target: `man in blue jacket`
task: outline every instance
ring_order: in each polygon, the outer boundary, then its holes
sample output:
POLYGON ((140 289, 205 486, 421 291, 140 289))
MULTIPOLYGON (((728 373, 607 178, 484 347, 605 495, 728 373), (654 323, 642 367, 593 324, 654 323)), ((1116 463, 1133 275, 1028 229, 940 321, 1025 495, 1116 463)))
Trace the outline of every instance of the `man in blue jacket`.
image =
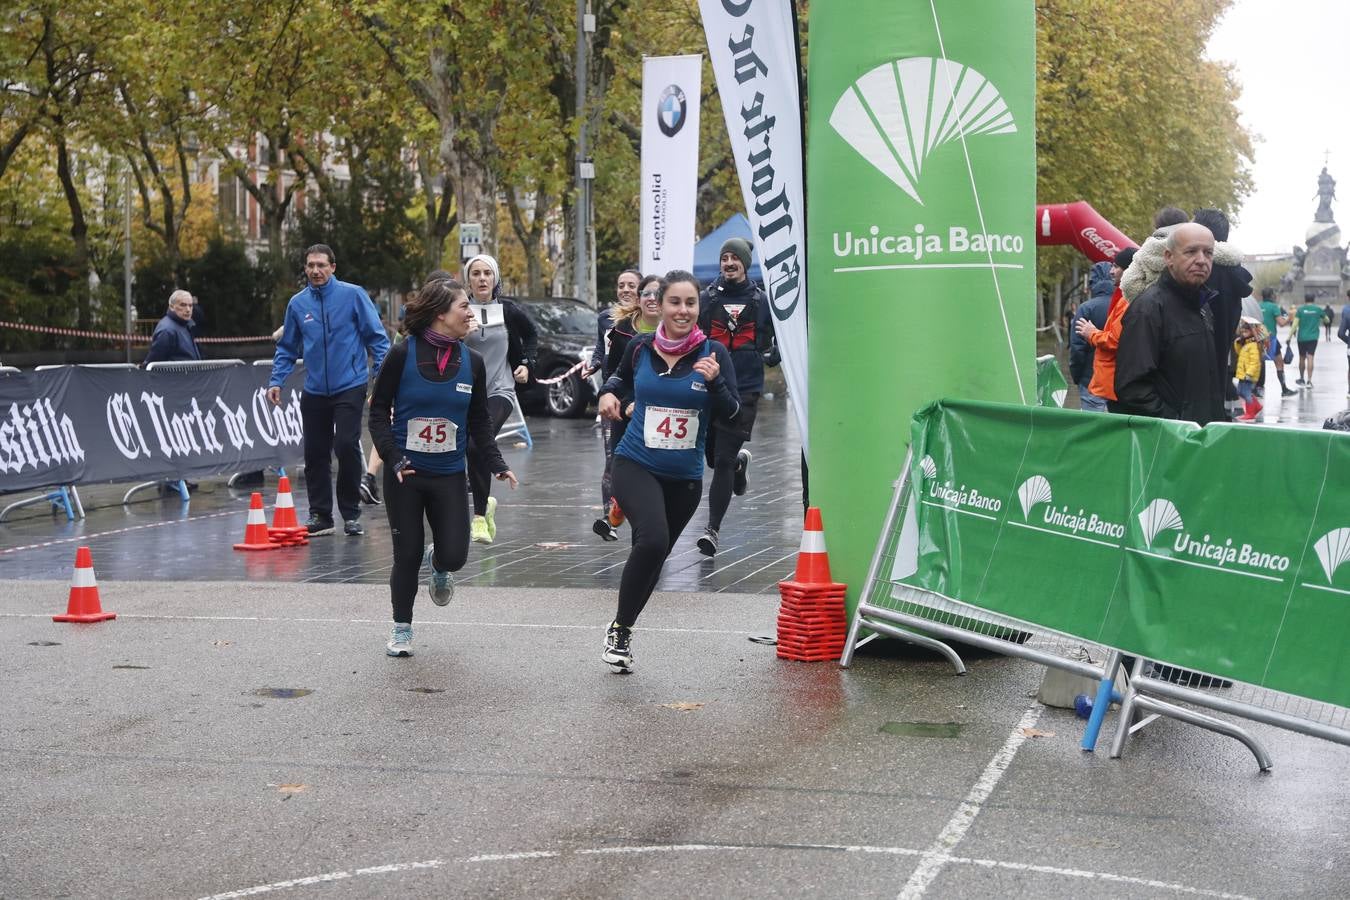
POLYGON ((179 289, 173 292, 169 299, 167 312, 154 329, 150 348, 144 360, 145 363, 168 361, 201 360, 201 356, 191 331, 194 326, 193 316, 195 301, 188 291, 179 289))
POLYGON ((1080 304, 1073 319, 1070 330, 1070 376, 1078 388, 1081 411, 1106 412, 1106 399, 1092 394, 1088 387, 1093 375, 1095 350, 1078 331, 1077 325, 1080 320, 1087 319, 1099 330, 1104 328, 1111 297, 1122 273, 1111 261, 1101 261, 1092 265, 1089 276, 1089 299, 1080 304))
POLYGON ((331 454, 338 458, 337 504, 344 520, 344 532, 351 536, 365 533, 360 521, 360 484, 364 466, 360 443, 364 406, 371 367, 377 372, 389 348, 389 340, 368 294, 360 286, 335 279, 335 257, 328 245, 316 244, 306 249, 305 270, 308 286, 293 296, 288 304, 281 338, 277 342, 267 396, 275 405, 281 402, 281 385, 293 370, 296 360, 302 358, 305 365, 304 387, 300 398, 309 517, 307 524, 310 536, 334 532, 331 454), (368 367, 367 354, 374 360, 368 367))

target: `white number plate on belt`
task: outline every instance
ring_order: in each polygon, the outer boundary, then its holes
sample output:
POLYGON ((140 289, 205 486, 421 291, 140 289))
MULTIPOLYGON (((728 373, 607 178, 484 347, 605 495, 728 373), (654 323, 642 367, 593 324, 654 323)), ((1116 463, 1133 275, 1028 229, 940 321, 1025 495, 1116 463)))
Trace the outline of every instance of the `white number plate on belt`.
POLYGON ((648 406, 645 411, 644 426, 644 441, 647 447, 654 449, 684 450, 694 448, 697 440, 699 411, 695 409, 687 409, 652 406, 648 406))
POLYGON ((444 418, 418 418, 409 419, 407 427, 406 449, 419 452, 434 453, 450 452, 456 450, 457 427, 454 422, 444 418))

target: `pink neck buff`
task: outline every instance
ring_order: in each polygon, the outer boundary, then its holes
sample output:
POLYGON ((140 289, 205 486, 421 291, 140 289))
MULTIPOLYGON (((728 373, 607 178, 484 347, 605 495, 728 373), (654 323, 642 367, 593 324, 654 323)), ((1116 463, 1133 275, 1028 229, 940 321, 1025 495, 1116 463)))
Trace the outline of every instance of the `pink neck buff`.
POLYGON ((706 336, 695 323, 690 333, 680 340, 671 340, 665 335, 664 323, 659 323, 655 332, 655 345, 661 352, 682 357, 698 346, 705 340, 706 336))
POLYGON ((453 354, 455 346, 459 343, 456 339, 439 333, 428 327, 422 332, 421 337, 429 344, 437 349, 437 361, 438 373, 443 375, 447 365, 453 354))

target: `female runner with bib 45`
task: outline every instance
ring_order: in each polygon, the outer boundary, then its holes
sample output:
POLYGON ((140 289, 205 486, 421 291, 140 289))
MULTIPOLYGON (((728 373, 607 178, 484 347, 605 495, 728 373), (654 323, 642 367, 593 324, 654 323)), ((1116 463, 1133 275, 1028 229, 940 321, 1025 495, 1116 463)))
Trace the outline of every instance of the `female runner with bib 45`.
POLYGON ((488 403, 487 378, 483 358, 462 342, 475 317, 463 286, 454 280, 436 279, 428 282, 408 305, 401 329, 409 336, 390 351, 376 379, 370 407, 369 426, 373 442, 384 462, 385 505, 393 542, 394 560, 390 579, 394 631, 385 649, 389 656, 412 656, 412 612, 422 565, 429 567, 428 592, 434 604, 445 606, 453 596, 453 573, 464 566, 470 542, 468 488, 466 480, 466 446, 471 435, 492 474, 516 487, 517 480, 498 451, 488 403), (430 523, 433 543, 423 548, 424 519, 430 523))
POLYGON ((617 672, 632 671, 631 630, 654 590, 669 553, 699 505, 701 496, 705 441, 711 417, 734 417, 740 408, 734 372, 727 349, 698 329, 699 285, 692 273, 675 269, 659 283, 661 320, 655 332, 633 337, 617 371, 603 384, 599 404, 600 415, 614 422, 628 417, 629 425, 615 450, 612 472, 613 493, 633 529, 632 548, 621 577, 617 614, 607 632, 602 659, 617 672), (634 398, 624 409, 620 397, 634 398))

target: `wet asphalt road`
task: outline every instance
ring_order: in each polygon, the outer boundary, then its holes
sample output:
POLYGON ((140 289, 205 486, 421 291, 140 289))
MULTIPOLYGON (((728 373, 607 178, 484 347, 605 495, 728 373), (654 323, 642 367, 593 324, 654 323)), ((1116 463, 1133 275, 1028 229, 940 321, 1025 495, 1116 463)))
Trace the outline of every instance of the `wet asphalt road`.
POLYGON ((308 548, 248 556, 227 549, 241 535, 247 495, 201 491, 188 507, 162 500, 96 509, 75 527, 39 513, 0 526, 0 798, 0 897, 436 896, 665 897, 1345 897, 1350 878, 1350 749, 1254 725, 1276 758, 1275 772, 1263 777, 1241 745, 1167 720, 1148 726, 1119 761, 1079 751, 1080 719, 1034 702, 1042 670, 1023 661, 967 655, 972 674, 956 678, 942 661, 893 646, 865 647, 853 668, 785 662, 753 638, 774 633, 775 582, 790 570, 799 532, 797 449, 785 403, 760 414, 750 492, 728 517, 724 554, 707 563, 692 549, 704 513, 692 523, 635 635, 636 673, 616 676, 597 660, 624 553, 588 531, 596 511, 599 443, 588 422, 531 421, 536 448, 507 450, 525 486, 503 500, 498 543, 473 549, 453 605, 440 610, 419 597, 414 658, 386 658, 388 537, 379 514, 368 514, 366 538, 317 538, 308 548), (75 545, 92 545, 104 606, 120 618, 94 627, 56 624, 49 617, 64 607, 75 545))

